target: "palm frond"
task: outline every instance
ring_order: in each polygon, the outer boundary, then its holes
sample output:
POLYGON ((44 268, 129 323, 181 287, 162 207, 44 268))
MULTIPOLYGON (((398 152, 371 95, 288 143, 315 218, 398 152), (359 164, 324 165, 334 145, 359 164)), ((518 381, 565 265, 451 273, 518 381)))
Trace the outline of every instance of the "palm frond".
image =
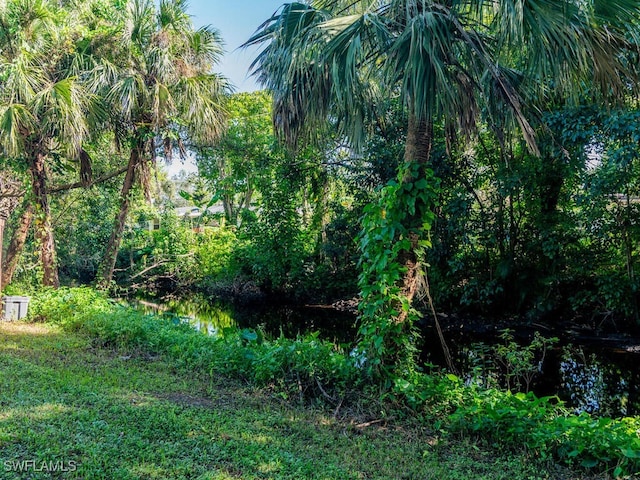
POLYGON ((26 104, 30 103, 38 91, 45 87, 47 83, 47 78, 44 72, 38 68, 36 62, 31 61, 29 54, 25 53, 16 58, 12 63, 0 66, 0 68, 4 73, 5 79, 5 84, 3 90, 9 103, 21 103, 26 104))
POLYGON ((153 14, 154 8, 151 0, 129 0, 128 5, 129 12, 127 33, 126 35, 135 45, 146 45, 155 28, 153 14))
POLYGON ((142 104, 145 91, 144 79, 137 75, 130 74, 117 80, 107 95, 107 100, 114 104, 122 114, 125 119, 129 121, 142 104))
POLYGON ((180 107, 180 117, 184 119, 186 126, 193 137, 197 137, 201 143, 211 143, 221 135, 225 128, 226 120, 226 111, 224 107, 225 100, 229 92, 228 84, 224 78, 217 75, 210 75, 204 74, 180 80, 176 93, 181 100, 175 104, 180 107))
POLYGON ((168 28, 181 32, 189 30, 191 26, 191 21, 187 13, 188 3, 186 0, 160 0, 157 18, 158 18, 158 24, 161 29, 168 28))
POLYGON ((6 105, 0 105, 0 136, 3 149, 6 154, 12 156, 18 156, 22 154, 24 150, 24 140, 28 133, 32 132, 36 124, 36 121, 29 111, 24 105, 18 104, 8 104, 6 105))
POLYGON ((202 66, 208 65, 210 68, 219 63, 224 53, 224 43, 219 31, 209 26, 204 26, 199 29, 188 36, 189 48, 193 56, 196 63, 202 66))
POLYGON ((52 84, 36 95, 33 106, 33 112, 40 122, 39 129, 42 135, 59 139, 70 152, 76 152, 80 147, 83 141, 88 135, 87 114, 86 116, 88 93, 76 77, 69 77, 52 84))

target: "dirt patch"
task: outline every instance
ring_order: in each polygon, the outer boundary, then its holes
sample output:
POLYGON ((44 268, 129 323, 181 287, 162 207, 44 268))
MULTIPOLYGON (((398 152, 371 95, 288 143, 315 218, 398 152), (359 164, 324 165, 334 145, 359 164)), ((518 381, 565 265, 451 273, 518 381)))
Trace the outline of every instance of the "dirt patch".
POLYGON ((34 336, 49 336, 56 333, 51 326, 35 323, 12 322, 8 321, 0 321, 0 335, 15 336, 29 335, 34 336))

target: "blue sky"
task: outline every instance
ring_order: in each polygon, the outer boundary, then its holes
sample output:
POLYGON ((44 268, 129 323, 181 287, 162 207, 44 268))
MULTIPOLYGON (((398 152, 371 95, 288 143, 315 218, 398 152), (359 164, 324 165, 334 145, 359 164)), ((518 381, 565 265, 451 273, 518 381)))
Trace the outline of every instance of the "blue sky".
POLYGON ((248 77, 248 67, 258 51, 253 49, 238 50, 238 47, 248 39, 260 24, 270 17, 286 0, 190 0, 188 10, 196 26, 211 25, 220 31, 224 40, 226 53, 218 71, 231 80, 237 91, 251 91, 259 89, 252 77, 248 77))

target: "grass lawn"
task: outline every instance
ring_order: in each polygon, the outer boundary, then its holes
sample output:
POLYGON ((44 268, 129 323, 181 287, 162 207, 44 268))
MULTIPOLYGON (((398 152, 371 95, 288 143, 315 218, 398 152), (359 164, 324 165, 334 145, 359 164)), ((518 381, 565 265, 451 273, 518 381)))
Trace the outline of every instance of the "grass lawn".
POLYGON ((178 369, 166 360, 94 347, 88 338, 47 325, 0 322, 0 479, 80 478, 117 480, 122 479, 428 479, 576 479, 585 477, 527 457, 522 448, 509 452, 499 452, 468 439, 440 439, 423 426, 377 423, 362 425, 354 420, 332 418, 331 413, 283 402, 270 394, 225 378, 214 378, 178 369))

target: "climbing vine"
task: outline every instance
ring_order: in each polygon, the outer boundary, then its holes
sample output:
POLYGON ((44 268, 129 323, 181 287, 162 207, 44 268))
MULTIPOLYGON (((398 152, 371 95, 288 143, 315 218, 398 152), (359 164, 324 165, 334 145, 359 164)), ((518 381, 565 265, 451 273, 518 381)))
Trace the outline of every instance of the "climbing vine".
POLYGON ((397 178, 389 182, 380 192, 379 200, 365 208, 359 240, 359 246, 361 251, 359 285, 362 297, 359 307, 361 318, 358 353, 366 359, 365 365, 371 375, 383 379, 389 379, 412 370, 415 364, 417 334, 414 324, 420 313, 411 305, 415 290, 407 288, 407 279, 420 284, 425 250, 431 245, 428 235, 434 219, 433 206, 438 187, 438 181, 431 170, 424 171, 417 163, 407 163, 400 168, 397 178))

